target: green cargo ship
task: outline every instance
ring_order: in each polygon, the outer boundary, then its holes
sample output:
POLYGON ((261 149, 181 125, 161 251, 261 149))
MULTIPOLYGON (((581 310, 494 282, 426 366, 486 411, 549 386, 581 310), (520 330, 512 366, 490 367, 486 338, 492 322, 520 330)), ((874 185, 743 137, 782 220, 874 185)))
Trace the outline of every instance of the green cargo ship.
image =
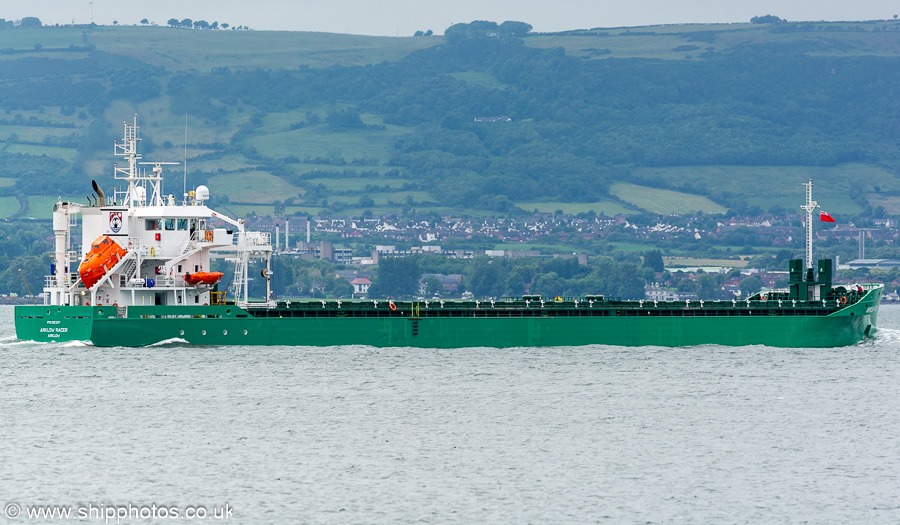
POLYGON ((763 345, 782 347, 830 347, 850 345, 874 335, 883 284, 834 285, 831 259, 818 260, 817 269, 811 267, 812 253, 812 182, 807 183, 807 259, 790 261, 789 289, 758 293, 743 300, 666 302, 613 300, 598 296, 549 301, 537 296, 495 301, 401 301, 359 300, 251 301, 247 294, 247 269, 251 260, 263 260, 266 297, 270 297, 272 241, 267 233, 245 231, 243 220, 235 220, 205 206, 210 191, 203 185, 184 195, 181 202, 162 192, 162 164, 154 164, 150 173, 143 171, 137 149, 137 122, 125 123, 124 142, 116 144, 115 154, 128 160, 128 167, 115 169, 115 179, 127 181, 128 189, 107 197, 95 182, 96 201, 86 206, 60 201, 54 207, 55 264, 46 280, 44 305, 16 306, 15 325, 18 339, 48 342, 88 341, 97 346, 141 346, 172 342, 206 345, 286 345, 309 346, 358 345, 437 348, 608 345, 634 346, 763 345), (216 290, 222 273, 208 271, 211 258, 235 260, 231 299, 216 290), (71 231, 74 215, 82 215, 82 239, 78 272, 69 271, 75 264, 71 231))
POLYGON ((357 345, 444 348, 471 347, 564 346, 603 344, 627 346, 758 345, 785 347, 829 347, 850 345, 874 335, 882 285, 830 286, 830 260, 819 260, 821 281, 811 285, 802 279, 801 260, 792 261, 790 291, 754 295, 747 301, 703 301, 687 302, 617 301, 597 297, 549 302, 536 297, 499 301, 291 301, 260 307, 240 307, 234 304, 190 306, 21 306, 16 309, 16 329, 20 338, 38 340, 88 340, 98 346, 141 346, 167 341, 185 341, 192 344, 219 345, 357 345), (798 299, 812 287, 828 290, 821 300, 798 299))

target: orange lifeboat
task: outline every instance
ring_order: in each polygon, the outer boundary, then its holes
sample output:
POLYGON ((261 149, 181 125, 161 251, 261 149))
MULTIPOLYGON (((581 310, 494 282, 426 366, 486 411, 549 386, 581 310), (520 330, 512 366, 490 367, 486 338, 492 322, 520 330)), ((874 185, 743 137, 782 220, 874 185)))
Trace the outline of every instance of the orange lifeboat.
POLYGON ((202 284, 211 285, 216 283, 225 275, 221 272, 197 272, 193 273, 186 273, 184 277, 185 281, 190 285, 202 284))
POLYGON ((79 266, 78 272, 85 286, 89 289, 102 279, 109 269, 116 265, 122 257, 126 255, 127 251, 119 246, 117 243, 107 236, 101 235, 92 244, 92 248, 86 255, 84 259, 79 266))

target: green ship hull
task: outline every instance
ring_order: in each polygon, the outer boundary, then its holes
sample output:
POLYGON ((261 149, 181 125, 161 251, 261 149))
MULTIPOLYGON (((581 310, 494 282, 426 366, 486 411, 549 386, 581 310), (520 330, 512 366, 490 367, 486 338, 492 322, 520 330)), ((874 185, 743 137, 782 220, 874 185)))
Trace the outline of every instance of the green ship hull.
POLYGON ((672 303, 599 301, 527 302, 522 300, 494 302, 439 302, 311 301, 280 303, 275 309, 240 308, 234 305, 186 306, 87 306, 20 306, 15 309, 17 338, 40 341, 86 340, 97 346, 144 346, 169 341, 203 345, 280 345, 303 346, 363 345, 379 347, 416 347, 427 348, 571 346, 600 344, 626 346, 682 346, 712 344, 731 346, 764 345, 779 347, 835 347, 851 345, 874 335, 882 286, 872 288, 848 305, 837 300, 813 301, 672 303))

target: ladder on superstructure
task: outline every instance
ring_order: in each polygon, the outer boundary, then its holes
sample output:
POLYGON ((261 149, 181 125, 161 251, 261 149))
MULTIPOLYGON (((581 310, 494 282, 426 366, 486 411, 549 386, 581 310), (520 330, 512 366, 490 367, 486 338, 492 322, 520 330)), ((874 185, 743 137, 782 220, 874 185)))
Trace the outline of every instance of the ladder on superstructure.
POLYGON ((126 282, 130 281, 134 277, 137 267, 137 263, 136 258, 132 257, 128 258, 124 266, 123 266, 121 274, 126 277, 126 282))
POLYGON ((246 278, 247 258, 247 253, 243 250, 239 250, 236 259, 234 276, 231 285, 235 304, 242 302, 246 302, 242 296, 244 283, 246 278))

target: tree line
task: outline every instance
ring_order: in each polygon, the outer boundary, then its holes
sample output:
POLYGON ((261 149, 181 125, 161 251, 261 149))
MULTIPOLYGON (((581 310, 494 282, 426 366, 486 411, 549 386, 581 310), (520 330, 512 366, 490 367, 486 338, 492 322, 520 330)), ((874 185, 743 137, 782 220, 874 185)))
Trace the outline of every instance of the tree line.
MULTIPOLYGON (((194 20, 187 18, 180 20, 176 18, 171 18, 167 21, 167 25, 171 27, 191 28, 195 29, 208 30, 227 29, 231 26, 227 23, 220 24, 216 21, 210 23, 204 20, 194 20)), ((140 23, 145 24, 149 23, 147 19, 143 19, 140 23)), ((235 29, 243 29, 243 26, 239 26, 235 29)))

